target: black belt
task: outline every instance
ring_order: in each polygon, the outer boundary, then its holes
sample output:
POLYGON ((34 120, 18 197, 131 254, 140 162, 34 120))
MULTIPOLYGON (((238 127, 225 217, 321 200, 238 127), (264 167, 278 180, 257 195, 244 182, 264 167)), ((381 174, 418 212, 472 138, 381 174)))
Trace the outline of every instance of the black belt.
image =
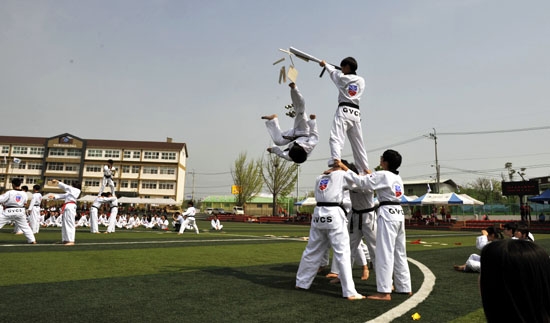
POLYGON ((24 207, 14 206, 7 206, 9 207, 4 207, 4 209, 21 208, 25 208, 24 207))
POLYGON ((99 208, 95 206, 91 205, 93 206, 90 207, 98 209, 99 211, 99 208))
POLYGON ((354 108, 359 109, 359 105, 349 102, 340 102, 338 106, 340 107, 343 106, 353 107, 354 108))
POLYGON ((389 205, 401 205, 401 203, 400 202, 392 201, 381 201, 379 204, 379 208, 380 206, 389 205))
POLYGON ((343 206, 342 203, 332 202, 318 202, 317 201, 316 206, 321 207, 339 207, 343 210, 345 215, 347 215, 347 212, 343 206))
POLYGON ((106 178, 111 178, 113 176, 110 175, 106 176, 106 175, 103 176, 106 178))
MULTIPOLYGON (((360 210, 356 210, 352 208, 353 213, 355 213, 359 215, 359 224, 358 226, 359 230, 362 230, 362 224, 363 214, 371 212, 375 210, 375 206, 370 208, 360 210)), ((350 222, 350 233, 353 233, 353 217, 351 217, 350 222)))

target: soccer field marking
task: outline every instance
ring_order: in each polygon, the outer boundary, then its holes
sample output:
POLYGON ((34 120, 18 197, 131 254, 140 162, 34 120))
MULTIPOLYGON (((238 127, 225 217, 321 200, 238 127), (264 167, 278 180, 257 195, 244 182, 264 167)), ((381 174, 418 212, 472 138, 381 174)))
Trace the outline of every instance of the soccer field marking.
POLYGON ((410 297, 404 302, 385 313, 377 317, 372 320, 367 321, 367 323, 385 323, 390 322, 395 319, 402 316, 422 302, 429 296, 432 291, 435 284, 436 277, 430 269, 423 264, 411 258, 407 258, 409 262, 413 263, 415 265, 420 269, 424 276, 424 280, 419 290, 410 297))
MULTIPOLYGON (((300 237, 293 238, 289 237, 281 237, 273 236, 267 237, 263 236, 241 235, 224 235, 239 238, 224 239, 220 239, 180 240, 160 240, 138 241, 114 241, 92 242, 76 243, 76 246, 113 245, 129 245, 152 244, 164 244, 187 243, 216 242, 240 242, 253 241, 286 240, 303 242, 304 240, 300 237)), ((32 245, 23 243, 15 244, 1 244, 0 247, 42 247, 63 246, 63 244, 57 242, 55 243, 40 243, 32 245)))

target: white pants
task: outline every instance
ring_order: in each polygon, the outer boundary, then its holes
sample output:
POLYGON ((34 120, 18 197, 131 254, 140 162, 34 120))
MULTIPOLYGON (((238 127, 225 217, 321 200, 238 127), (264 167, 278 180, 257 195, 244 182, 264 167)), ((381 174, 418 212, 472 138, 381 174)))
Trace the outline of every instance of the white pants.
POLYGON ((33 234, 37 234, 39 232, 40 224, 40 206, 36 206, 32 207, 31 212, 29 216, 29 225, 33 233, 33 234))
POLYGON ((98 210, 97 208, 92 206, 90 209, 90 232, 93 233, 97 233, 99 232, 98 225, 99 220, 98 219, 98 210))
POLYGON ((24 208, 8 208, 3 210, 2 214, 0 214, 0 228, 13 221, 23 233, 27 239, 27 243, 31 243, 35 241, 35 238, 33 233, 27 222, 25 210, 24 208))
POLYGON ((115 193, 114 181, 113 183, 112 177, 107 178, 107 177, 104 176, 102 182, 98 195, 101 195, 104 191, 104 190, 107 185, 110 187, 112 195, 113 194, 115 193))
POLYGON ((199 234, 199 230, 197 225, 196 224, 195 217, 192 217, 188 216, 183 222, 180 227, 179 232, 179 233, 183 233, 188 225, 190 225, 194 228, 196 233, 199 234))
POLYGON ((285 131, 281 131, 278 120, 278 118, 275 118, 271 120, 267 120, 265 123, 268 131, 275 145, 279 146, 283 146, 288 144, 293 141, 283 138, 283 136, 294 136, 295 132, 294 129, 292 129, 285 131))
POLYGON ((108 220, 108 226, 106 232, 110 233, 114 233, 115 231, 116 220, 118 212, 118 207, 112 207, 110 213, 108 220))
POLYGON ((365 238, 365 243, 367 247, 371 262, 375 265, 376 251, 376 229, 377 227, 375 218, 376 218, 375 212, 370 212, 362 214, 362 221, 361 230, 359 230, 359 225, 360 217, 358 213, 352 212, 352 219, 351 224, 353 221, 353 228, 350 228, 350 247, 351 250, 359 246, 363 237, 365 238))
POLYGON ((480 256, 476 254, 471 254, 466 262, 466 271, 481 272, 480 256))
POLYGON ((363 139, 361 123, 360 121, 354 121, 338 116, 338 110, 334 117, 330 134, 329 144, 331 153, 332 160, 341 160, 341 153, 344 146, 346 134, 350 143, 355 163, 360 174, 365 174, 365 170, 368 169, 368 160, 363 139))
POLYGON ((350 251, 349 246, 349 237, 346 225, 340 228, 336 229, 317 229, 311 226, 308 243, 303 253, 296 276, 296 286, 305 289, 309 289, 314 279, 318 272, 319 266, 322 263, 328 249, 332 244, 333 254, 333 262, 338 263, 339 277, 341 284, 343 297, 348 297, 357 295, 352 275, 350 251))
POLYGON ((71 203, 65 205, 64 210, 62 216, 62 242, 75 242, 75 224, 76 208, 76 204, 71 203))
POLYGON ((392 293, 392 279, 395 286, 395 291, 399 293, 408 293, 412 291, 409 268, 407 260, 405 234, 405 225, 404 221, 385 221, 382 216, 379 216, 377 221, 376 260, 375 266, 377 286, 377 291, 381 293, 392 293))

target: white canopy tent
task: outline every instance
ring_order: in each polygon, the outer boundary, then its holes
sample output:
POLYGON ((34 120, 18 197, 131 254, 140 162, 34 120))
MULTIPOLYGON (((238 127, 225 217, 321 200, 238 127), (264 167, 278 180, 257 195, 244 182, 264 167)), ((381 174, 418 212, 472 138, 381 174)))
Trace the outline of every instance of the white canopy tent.
MULTIPOLYGON (((172 198, 167 199, 161 198, 150 198, 128 197, 122 197, 118 199, 118 203, 133 204, 146 204, 169 205, 175 205, 178 203, 172 198)), ((93 202, 97 196, 93 195, 85 195, 78 199, 79 202, 93 202)))

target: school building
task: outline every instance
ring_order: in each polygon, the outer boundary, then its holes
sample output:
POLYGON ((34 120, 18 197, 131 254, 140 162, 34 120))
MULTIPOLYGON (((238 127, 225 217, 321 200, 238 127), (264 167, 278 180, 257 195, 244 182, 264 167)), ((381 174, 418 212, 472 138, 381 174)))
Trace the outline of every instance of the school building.
POLYGON ((170 137, 164 142, 83 139, 67 133, 48 138, 32 137, 0 136, 0 193, 11 189, 11 180, 15 177, 23 179, 23 185, 27 185, 31 191, 34 184, 42 185, 44 192, 59 192, 58 186, 47 186, 48 180, 57 179, 68 184, 79 180, 82 185, 82 195, 98 195, 103 177, 103 168, 108 159, 112 159, 117 170, 114 177, 116 196, 173 199, 181 204, 184 199, 187 152, 186 143, 174 143, 170 137))

